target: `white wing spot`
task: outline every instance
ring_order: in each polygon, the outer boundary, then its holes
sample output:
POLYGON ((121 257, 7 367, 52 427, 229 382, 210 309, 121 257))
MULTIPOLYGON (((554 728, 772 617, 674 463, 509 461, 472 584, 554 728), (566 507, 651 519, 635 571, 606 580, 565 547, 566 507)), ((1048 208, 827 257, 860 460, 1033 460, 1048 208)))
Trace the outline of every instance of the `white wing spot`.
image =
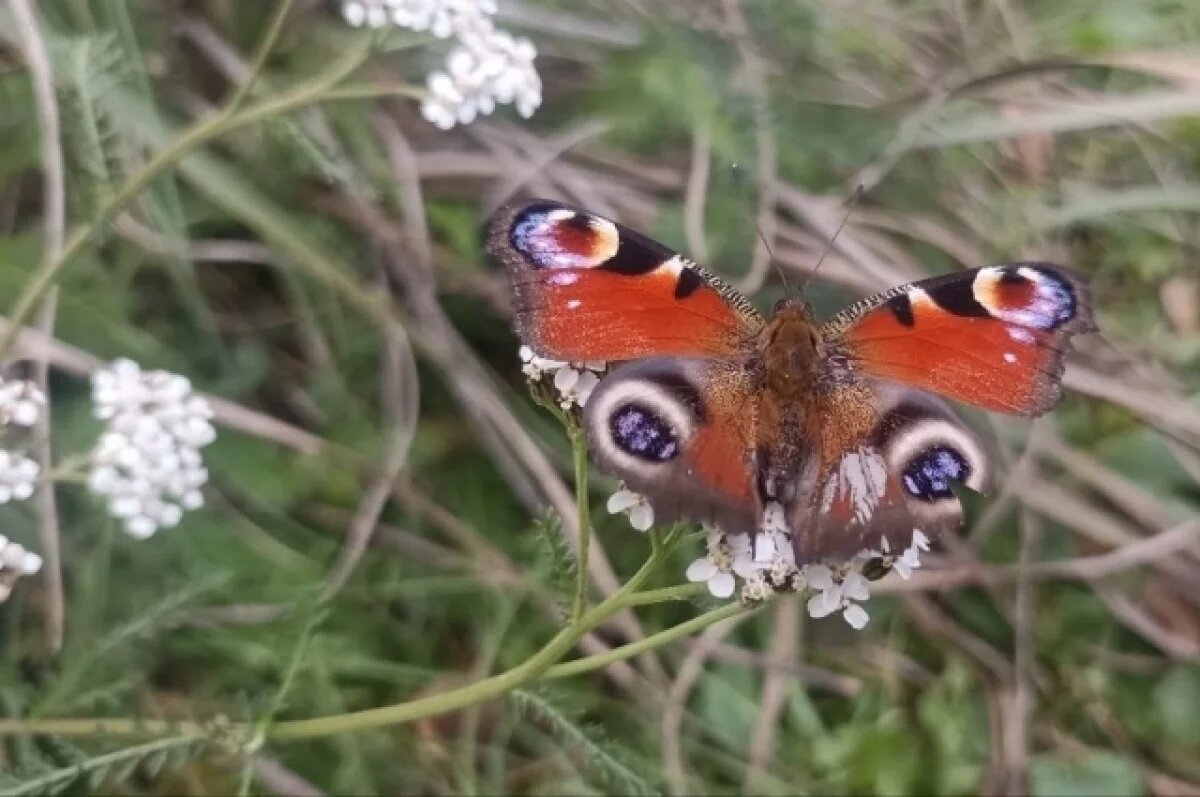
POLYGON ((855 522, 865 525, 873 515, 886 489, 887 469, 882 457, 866 448, 844 455, 833 479, 826 485, 822 507, 827 511, 837 496, 846 496, 852 508, 855 522))

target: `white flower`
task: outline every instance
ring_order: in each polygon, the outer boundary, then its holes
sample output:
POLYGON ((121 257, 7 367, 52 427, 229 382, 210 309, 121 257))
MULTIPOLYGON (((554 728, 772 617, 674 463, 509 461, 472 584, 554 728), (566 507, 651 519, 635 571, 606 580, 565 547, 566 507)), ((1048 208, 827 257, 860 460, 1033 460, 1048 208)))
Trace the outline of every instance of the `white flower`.
POLYGON ((726 536, 716 526, 708 526, 707 531, 707 543, 708 553, 705 558, 694 560, 687 569, 685 575, 689 582, 705 582, 710 594, 718 598, 727 598, 733 595, 736 582, 731 570, 734 558, 734 554, 730 547, 726 536))
POLYGON ((555 375, 554 383, 560 394, 559 404, 563 410, 569 410, 574 406, 583 407, 599 382, 599 377, 593 372, 589 370, 579 370, 570 367, 560 369, 555 375))
POLYGON ((25 500, 32 496, 41 469, 37 462, 21 454, 0 450, 0 504, 6 503, 12 500, 25 500))
POLYGON ((0 535, 0 603, 8 598, 17 580, 23 576, 33 575, 40 571, 43 563, 40 556, 32 552, 0 535))
POLYGON ((695 559, 687 569, 685 574, 688 582, 705 582, 711 595, 718 598, 727 598, 732 596, 736 583, 734 577, 730 572, 720 570, 714 562, 707 558, 695 559))
POLYGON ((130 360, 119 360, 92 375, 94 414, 108 424, 93 453, 89 484, 90 490, 107 498, 110 513, 122 521, 126 532, 139 539, 153 535, 158 529, 177 526, 185 510, 203 506, 202 488, 209 478, 199 450, 215 439, 211 408, 206 400, 193 394, 189 379, 163 371, 144 372, 130 360))
POLYGON ((469 124, 479 116, 491 114, 498 104, 512 104, 521 116, 529 118, 542 102, 541 80, 534 66, 537 51, 531 42, 495 28, 492 17, 498 9, 494 0, 343 0, 341 11, 346 22, 352 26, 378 28, 391 24, 419 32, 428 32, 440 39, 452 39, 457 43, 446 59, 444 70, 436 70, 427 77, 428 96, 422 104, 422 113, 426 120, 443 130, 459 124, 469 124))
POLYGON ((929 541, 925 534, 918 529, 914 529, 911 543, 901 556, 893 561, 892 568, 905 580, 910 579, 913 571, 922 565, 919 558, 921 551, 929 551, 929 541))
POLYGON ((544 358, 538 355, 528 346, 522 345, 518 352, 523 363, 522 370, 530 381, 539 382, 552 373, 552 381, 559 394, 559 405, 565 411, 577 406, 582 408, 599 382, 598 374, 604 371, 608 365, 603 361, 590 361, 579 363, 572 363, 544 358))
POLYGON ((617 514, 623 512, 628 512, 630 525, 638 531, 646 531, 653 525, 654 519, 653 509, 644 496, 633 492, 623 486, 607 500, 607 511, 611 514, 617 514))
POLYGON ((20 380, 8 381, 0 380, 0 425, 14 424, 20 426, 31 427, 36 423, 47 400, 42 390, 33 382, 20 380))
POLYGON ((806 581, 813 594, 807 605, 808 614, 814 618, 821 618, 840 611, 847 623, 859 631, 870 620, 865 610, 855 602, 869 600, 869 582, 861 572, 861 566, 867 559, 859 555, 840 572, 836 572, 824 564, 809 565, 804 571, 806 581))
POLYGON ((793 536, 787 528, 785 514, 777 504, 769 504, 764 511, 760 528, 752 534, 727 534, 714 527, 708 527, 707 558, 694 560, 687 569, 687 580, 694 582, 706 582, 710 593, 719 598, 731 597, 741 579, 740 599, 747 604, 761 603, 776 592, 804 592, 808 594, 807 610, 810 616, 820 619, 838 612, 851 627, 859 631, 869 623, 869 615, 861 604, 870 598, 869 580, 862 572, 868 563, 882 559, 889 566, 901 562, 918 565, 917 552, 929 548, 929 539, 916 530, 909 550, 900 559, 888 555, 886 540, 882 544, 886 551, 862 550, 848 560, 839 560, 796 566, 793 536))

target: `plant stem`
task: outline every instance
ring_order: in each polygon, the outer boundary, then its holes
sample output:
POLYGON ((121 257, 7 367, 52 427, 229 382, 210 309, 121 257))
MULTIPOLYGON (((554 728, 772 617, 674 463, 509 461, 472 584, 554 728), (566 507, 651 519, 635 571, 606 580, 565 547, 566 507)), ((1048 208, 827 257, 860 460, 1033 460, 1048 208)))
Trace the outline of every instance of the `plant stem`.
POLYGON ((627 606, 636 591, 664 560, 664 555, 652 554, 638 571, 615 593, 554 636, 542 649, 521 664, 505 672, 458 689, 408 702, 385 707, 318 718, 277 723, 269 730, 268 736, 273 739, 313 738, 407 722, 461 708, 499 695, 536 678, 558 661, 584 634, 627 606))
POLYGON ((577 424, 571 424, 570 429, 570 437, 573 451, 576 501, 579 533, 577 551, 576 587, 571 618, 573 623, 578 621, 584 610, 588 580, 588 559, 590 540, 590 510, 587 487, 588 470, 587 449, 582 430, 577 424))
POLYGON ((279 36, 282 30, 283 24, 292 7, 294 0, 280 0, 264 34, 258 46, 248 74, 232 95, 226 104, 226 111, 232 113, 244 102, 261 74, 279 36))
POLYGON ((606 652, 550 667, 542 675, 542 679, 556 679, 589 672, 638 655, 694 633, 722 620, 748 610, 738 602, 731 602, 671 628, 606 652))

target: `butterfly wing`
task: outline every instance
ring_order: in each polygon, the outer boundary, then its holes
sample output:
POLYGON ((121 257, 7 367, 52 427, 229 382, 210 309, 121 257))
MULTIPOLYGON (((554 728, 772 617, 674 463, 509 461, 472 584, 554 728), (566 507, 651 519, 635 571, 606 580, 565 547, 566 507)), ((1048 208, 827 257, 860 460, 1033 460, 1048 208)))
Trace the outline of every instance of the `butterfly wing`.
POLYGON ((854 369, 871 376, 883 377, 995 411, 1024 415, 1041 415, 1060 400, 1064 356, 1075 333, 1095 331, 1088 283, 1082 275, 1051 264, 1027 262, 993 266, 929 279, 902 286, 856 304, 831 319, 822 329, 832 369, 854 369))
MULTIPOLYGON (((804 502, 791 517, 798 561, 848 558, 865 549, 900 554, 911 545, 915 528, 929 537, 961 527, 964 513, 952 486, 959 484, 980 492, 986 490, 990 476, 989 460, 984 450, 943 401, 922 392, 880 382, 851 388, 859 396, 869 390, 873 413, 867 431, 856 438, 824 435, 820 461, 804 502)), ((837 390, 822 396, 824 418, 836 424, 849 398, 837 390)))
POLYGON ((714 522, 730 532, 755 528, 758 511, 753 486, 752 445, 755 399, 744 369, 730 361, 658 357, 622 365, 605 377, 588 399, 583 416, 590 449, 601 469, 624 480, 631 489, 646 496, 655 512, 656 522, 686 519, 714 522))
POLYGON ((718 357, 736 354, 764 322, 745 298, 705 270, 654 241, 622 225, 554 201, 536 200, 499 209, 489 224, 487 248, 508 269, 515 300, 515 324, 518 336, 540 356, 569 361, 605 360, 618 361, 657 355, 718 357))

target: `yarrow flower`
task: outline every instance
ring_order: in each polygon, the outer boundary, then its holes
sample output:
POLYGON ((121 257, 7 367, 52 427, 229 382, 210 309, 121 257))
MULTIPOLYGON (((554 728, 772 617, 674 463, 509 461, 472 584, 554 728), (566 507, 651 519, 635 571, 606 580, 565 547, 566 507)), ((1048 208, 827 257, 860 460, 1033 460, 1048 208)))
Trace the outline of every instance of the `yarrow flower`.
POLYGON ((607 511, 611 514, 627 513, 632 527, 639 531, 646 531, 654 524, 654 511, 644 496, 629 490, 622 484, 621 488, 607 500, 607 511))
POLYGON ((761 603, 777 592, 808 592, 807 611, 812 618, 822 618, 838 612, 851 627, 859 631, 869 623, 869 615, 861 604, 870 598, 869 580, 864 571, 870 563, 878 563, 907 579, 920 564, 919 553, 929 550, 929 539, 918 529, 914 529, 910 546, 897 557, 890 554, 886 540, 881 540, 882 550, 863 550, 847 561, 796 565, 792 536, 788 530, 782 508, 773 503, 765 509, 762 527, 754 534, 727 534, 715 527, 707 527, 707 556, 692 562, 685 573, 690 582, 705 582, 713 597, 728 598, 734 593, 739 578, 742 582, 740 600, 747 604, 761 603))
POLYGON ((498 104, 513 104, 521 116, 529 118, 541 103, 541 80, 534 66, 537 51, 531 42, 495 28, 491 17, 498 11, 494 0, 343 0, 342 17, 351 25, 378 28, 391 24, 445 39, 452 38, 458 43, 448 56, 445 69, 432 71, 427 78, 428 97, 422 105, 422 114, 431 123, 443 129, 470 123, 478 116, 491 114, 498 104))
POLYGON ((13 424, 25 427, 32 427, 37 421, 47 402, 46 396, 34 382, 20 380, 6 381, 0 380, 0 424, 6 425, 13 424))
POLYGON ((139 539, 153 535, 158 529, 176 526, 185 511, 203 506, 202 488, 209 478, 199 451, 215 439, 211 408, 204 398, 194 395, 188 378, 163 371, 143 372, 137 364, 123 358, 96 372, 92 377, 94 416, 107 422, 107 429, 93 452, 89 488, 107 499, 110 513, 121 520, 127 533, 139 539))
POLYGON ((563 410, 569 410, 573 407, 583 407, 600 380, 598 375, 605 371, 607 364, 602 361, 591 361, 580 363, 571 363, 543 358, 534 353, 530 346, 520 346, 519 354, 523 363, 522 371, 531 382, 542 382, 549 374, 558 393, 558 403, 563 410))
POLYGON ((4 602, 9 597, 17 580, 23 576, 33 575, 40 571, 43 562, 40 556, 32 552, 0 535, 0 602, 4 602))

